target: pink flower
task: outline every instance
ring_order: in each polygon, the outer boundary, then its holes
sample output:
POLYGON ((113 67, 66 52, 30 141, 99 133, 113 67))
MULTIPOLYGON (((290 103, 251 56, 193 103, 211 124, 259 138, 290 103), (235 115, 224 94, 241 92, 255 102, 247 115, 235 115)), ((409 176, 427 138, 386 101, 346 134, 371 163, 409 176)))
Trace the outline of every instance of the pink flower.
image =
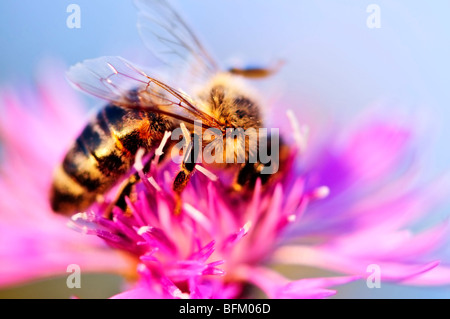
MULTIPOLYGON (((104 205, 94 204, 88 211, 75 214, 66 227, 67 219, 52 212, 48 202, 48 192, 53 169, 61 158, 67 146, 84 124, 83 106, 61 78, 62 72, 57 68, 46 74, 37 90, 4 90, 1 94, 2 113, 0 130, 4 149, 0 185, 1 200, 0 284, 7 285, 36 278, 64 273, 69 264, 79 264, 83 270, 117 272, 135 275, 130 289, 113 297, 118 298, 232 298, 245 297, 243 288, 247 285, 258 286, 269 298, 324 298, 336 293, 331 287, 344 284, 368 276, 367 267, 374 264, 381 268, 381 280, 413 284, 448 284, 450 280, 448 264, 441 260, 438 250, 448 244, 447 222, 416 234, 409 230, 413 224, 431 212, 447 193, 445 181, 422 185, 417 182, 418 171, 415 165, 414 130, 393 120, 370 118, 352 130, 342 129, 328 134, 321 142, 313 141, 305 148, 305 132, 295 121, 292 113, 279 120, 285 129, 285 134, 294 131, 288 163, 276 182, 263 186, 258 182, 250 196, 228 192, 224 183, 225 177, 220 170, 195 174, 183 194, 183 206, 181 215, 172 214, 175 201, 171 186, 178 165, 169 160, 153 166, 148 174, 141 172, 142 160, 138 155, 135 166, 142 179, 137 185, 137 197, 126 199, 131 215, 115 206, 112 219, 103 217, 104 205), (306 265, 331 270, 344 275, 339 277, 289 279, 272 268, 274 264, 306 265), (293 129, 283 124, 288 118, 293 122, 293 129)), ((116 195, 113 190, 106 195, 106 202, 116 195)), ((323 126, 309 129, 326 131, 323 126)))
POLYGON ((48 198, 48 188, 50 184, 54 167, 64 152, 64 147, 71 139, 83 123, 86 109, 65 81, 61 68, 48 64, 43 67, 46 74, 36 89, 21 86, 20 91, 5 87, 0 94, 0 131, 2 151, 2 160, 0 168, 0 285, 4 286, 66 273, 68 265, 77 264, 85 272, 122 272, 126 270, 129 263, 126 258, 119 253, 110 249, 100 240, 92 236, 82 236, 66 229, 67 218, 54 214, 51 210, 48 198))

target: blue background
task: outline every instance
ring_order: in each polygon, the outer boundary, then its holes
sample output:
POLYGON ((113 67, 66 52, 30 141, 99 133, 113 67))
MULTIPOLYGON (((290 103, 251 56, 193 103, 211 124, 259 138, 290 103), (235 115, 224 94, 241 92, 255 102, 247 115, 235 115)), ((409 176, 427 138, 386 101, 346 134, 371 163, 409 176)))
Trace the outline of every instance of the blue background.
MULTIPOLYGON (((379 99, 414 112, 425 108, 429 113, 436 130, 430 138, 427 150, 423 155, 427 164, 426 173, 432 176, 448 166, 450 162, 450 148, 448 143, 450 110, 448 106, 450 99, 450 24, 449 20, 450 2, 400 1, 378 1, 330 0, 308 1, 287 0, 253 1, 223 0, 207 1, 178 1, 178 7, 220 60, 230 62, 236 59, 247 62, 263 64, 283 57, 287 64, 276 77, 285 94, 294 94, 328 109, 336 118, 346 119, 379 99), (373 2, 381 7, 381 29, 370 29, 366 26, 367 6, 373 2)), ((32 80, 37 66, 42 59, 51 57, 60 59, 68 66, 84 59, 107 55, 119 55, 144 64, 152 59, 141 42, 136 29, 136 10, 131 1, 81 0, 74 1, 34 0, 0 1, 0 84, 23 83, 24 79, 32 80), (67 7, 72 2, 81 7, 81 29, 69 29, 66 25, 67 7)), ((434 297, 449 298, 450 288, 416 288, 384 284, 381 289, 370 289, 359 283, 340 290, 339 297, 373 298, 378 297, 434 297)))

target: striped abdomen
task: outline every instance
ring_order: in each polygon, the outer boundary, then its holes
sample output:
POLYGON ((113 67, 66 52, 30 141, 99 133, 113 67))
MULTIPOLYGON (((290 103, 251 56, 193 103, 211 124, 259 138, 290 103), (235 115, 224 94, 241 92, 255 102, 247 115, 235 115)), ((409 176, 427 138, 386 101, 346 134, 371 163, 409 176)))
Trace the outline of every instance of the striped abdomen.
POLYGON ((166 130, 171 130, 172 123, 165 117, 158 114, 136 110, 126 109, 112 105, 106 105, 85 128, 69 150, 60 166, 56 169, 50 196, 51 204, 54 211, 64 213, 71 213, 85 209, 94 202, 98 194, 102 194, 111 188, 132 166, 136 152, 141 147, 147 149, 158 146, 166 130))

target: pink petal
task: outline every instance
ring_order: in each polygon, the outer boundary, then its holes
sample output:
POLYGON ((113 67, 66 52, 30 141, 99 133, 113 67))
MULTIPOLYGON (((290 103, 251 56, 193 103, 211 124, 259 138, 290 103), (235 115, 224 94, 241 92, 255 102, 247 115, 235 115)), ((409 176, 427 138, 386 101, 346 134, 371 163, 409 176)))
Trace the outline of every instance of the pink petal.
POLYGON ((241 276, 261 289, 266 293, 269 298, 279 298, 283 299, 302 298, 323 298, 334 295, 337 291, 326 289, 326 287, 344 284, 362 278, 359 276, 339 277, 321 278, 312 278, 290 281, 280 274, 270 269, 262 267, 247 267, 245 268, 241 268, 238 272, 241 276))
MULTIPOLYGON (((439 261, 434 261, 427 263, 414 263, 410 264, 403 262, 388 262, 378 259, 362 259, 354 258, 340 254, 338 251, 325 248, 302 246, 285 246, 279 248, 274 255, 274 261, 279 263, 312 266, 347 274, 354 274, 366 277, 371 274, 367 270, 369 265, 375 264, 379 266, 381 270, 381 280, 393 281, 398 282, 410 279, 429 271, 438 266, 439 261)), ((447 281, 443 278, 443 282, 447 281)))
POLYGON ((431 271, 426 272, 407 280, 403 281, 402 284, 409 285, 431 286, 435 286, 450 285, 450 267, 447 263, 447 265, 439 265, 431 271))
POLYGON ((57 275, 69 275, 66 268, 73 263, 80 266, 81 272, 111 272, 124 274, 130 268, 131 263, 125 256, 106 247, 99 238, 91 236, 83 236, 67 228, 62 224, 60 229, 45 226, 39 227, 21 225, 17 227, 0 224, 0 261, 0 286, 5 286, 57 275))

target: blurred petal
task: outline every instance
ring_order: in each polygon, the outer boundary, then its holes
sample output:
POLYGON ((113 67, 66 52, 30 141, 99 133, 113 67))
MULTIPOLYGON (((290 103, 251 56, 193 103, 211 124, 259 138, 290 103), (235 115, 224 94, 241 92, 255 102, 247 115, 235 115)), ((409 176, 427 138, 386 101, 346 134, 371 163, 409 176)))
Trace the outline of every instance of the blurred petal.
POLYGON ((331 286, 341 285, 360 279, 360 276, 337 277, 321 278, 311 278, 292 281, 289 280, 280 274, 267 268, 259 267, 244 267, 238 270, 238 274, 257 286, 266 293, 269 298, 288 299, 297 298, 295 299, 308 298, 324 298, 336 294, 335 290, 325 289, 331 286))
POLYGON ((58 225, 62 228, 42 227, 20 225, 16 227, 9 225, 0 224, 0 261, 0 286, 7 286, 27 281, 60 275, 68 275, 67 267, 72 264, 79 265, 82 273, 95 272, 110 272, 119 273, 124 275, 131 271, 130 260, 118 252, 112 251, 101 242, 99 238, 83 236, 67 228, 64 224, 58 225))
POLYGON ((0 170, 0 193, 2 197, 0 204, 0 280, 1 286, 57 275, 67 274, 67 265, 78 264, 83 272, 112 272, 125 273, 133 263, 122 254, 111 250, 98 238, 82 236, 67 227, 67 217, 57 215, 51 211, 47 196, 51 181, 53 168, 60 159, 66 146, 80 129, 86 117, 82 104, 65 81, 61 68, 48 64, 42 68, 45 73, 37 91, 22 87, 20 92, 7 89, 2 90, 0 94, 0 136, 4 153, 0 170))
MULTIPOLYGON (((409 264, 404 262, 393 262, 378 260, 350 258, 331 248, 327 247, 288 246, 285 246, 278 249, 274 254, 274 261, 279 263, 286 264, 303 265, 316 267, 348 274, 356 274, 362 276, 368 276, 368 266, 375 264, 380 267, 381 273, 381 280, 398 282, 415 277, 424 273, 430 271, 439 265, 439 261, 433 261, 426 264, 422 263, 409 264)), ((442 284, 446 283, 448 279, 442 278, 442 284)))

